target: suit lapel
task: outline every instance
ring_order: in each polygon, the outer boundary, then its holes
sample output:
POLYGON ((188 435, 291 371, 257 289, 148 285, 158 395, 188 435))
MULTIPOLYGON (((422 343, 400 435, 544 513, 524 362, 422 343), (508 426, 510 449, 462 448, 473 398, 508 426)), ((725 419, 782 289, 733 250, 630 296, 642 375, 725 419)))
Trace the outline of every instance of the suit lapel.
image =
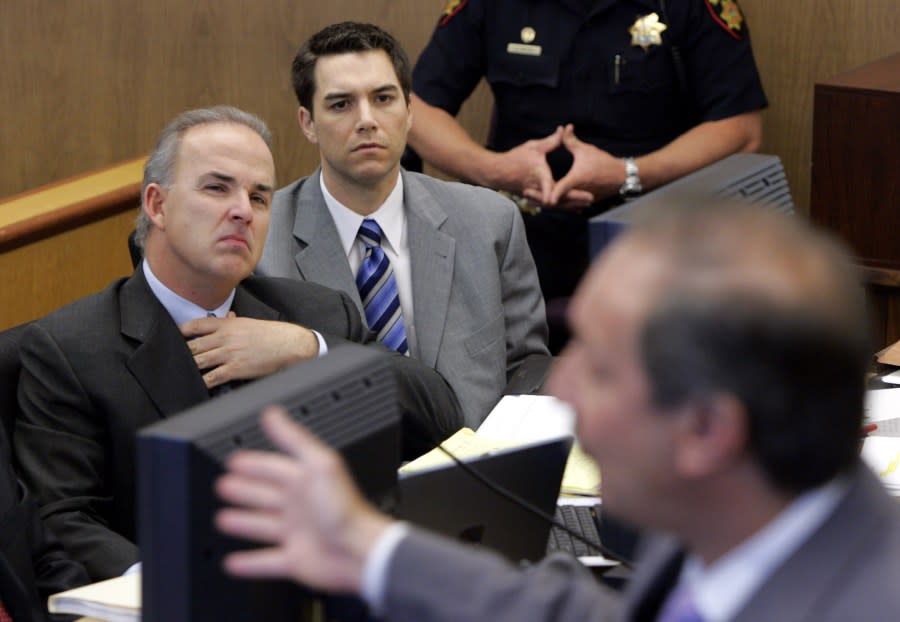
POLYGON ((656 620, 662 604, 677 582, 684 559, 684 552, 673 538, 666 536, 653 536, 645 543, 646 547, 640 556, 635 571, 625 595, 622 620, 629 622, 640 622, 656 620))
POLYGON ((298 196, 293 232, 294 237, 298 240, 301 250, 295 255, 294 260, 302 278, 306 280, 319 283, 329 287, 347 292, 361 311, 362 305, 337 229, 326 205, 320 186, 320 171, 316 171, 303 184, 298 196))
POLYGON ((415 319, 415 335, 417 347, 417 357, 427 366, 434 367, 443 337, 453 276, 455 252, 455 240, 439 229, 448 216, 432 195, 411 175, 402 172, 404 187, 404 206, 407 220, 413 300, 415 319))
POLYGON ((278 311, 267 305, 247 291, 243 286, 239 285, 236 290, 231 310, 239 317, 247 317, 256 319, 276 321, 281 319, 281 315, 278 311))
POLYGON ((170 416, 208 399, 209 394, 182 335, 168 313, 151 291, 139 267, 123 286, 119 294, 122 332, 123 336, 138 343, 126 364, 129 370, 157 408, 161 416, 170 416))
MULTIPOLYGON (((732 622, 757 622, 761 620, 790 620, 798 622, 814 622, 828 617, 833 595, 841 593, 841 584, 846 581, 848 568, 855 568, 865 563, 855 558, 871 548, 871 542, 864 542, 880 533, 879 526, 889 521, 894 501, 886 496, 873 475, 860 465, 852 477, 851 488, 822 526, 766 580, 734 618, 732 622)), ((627 592, 623 620, 634 622, 654 619, 663 600, 677 579, 683 557, 673 540, 657 539, 641 557, 627 592)))
POLYGON ((853 558, 870 547, 862 542, 879 532, 879 525, 884 523, 894 501, 885 495, 880 484, 865 467, 859 466, 853 476, 850 489, 831 515, 794 554, 788 558, 751 598, 750 602, 734 617, 734 622, 749 622, 774 618, 802 622, 813 622, 827 617, 833 595, 841 593, 840 587, 847 577, 847 568, 854 567, 853 558))

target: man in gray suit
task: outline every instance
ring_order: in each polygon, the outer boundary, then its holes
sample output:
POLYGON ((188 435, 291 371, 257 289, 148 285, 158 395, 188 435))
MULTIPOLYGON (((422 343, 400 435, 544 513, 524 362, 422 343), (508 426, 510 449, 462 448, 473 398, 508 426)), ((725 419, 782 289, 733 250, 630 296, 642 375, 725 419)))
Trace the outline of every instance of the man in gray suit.
POLYGON ((329 26, 311 37, 299 50, 293 62, 292 78, 299 105, 299 124, 307 139, 319 147, 321 166, 312 176, 298 180, 277 192, 273 203, 271 228, 257 273, 317 282, 348 293, 381 340, 437 370, 456 391, 468 426, 476 427, 491 410, 516 368, 531 354, 547 355, 543 301, 520 215, 511 202, 492 191, 461 184, 449 183, 401 170, 400 161, 412 121, 409 109, 410 69, 406 55, 393 37, 376 26, 348 22, 329 26), (387 268, 387 286, 376 295, 364 282, 371 256, 380 253, 387 268), (381 247, 359 233, 363 224, 376 227, 381 247))
MULTIPOLYGON (((145 258, 131 277, 119 279, 103 291, 79 300, 31 324, 22 340, 19 394, 20 415, 15 422, 15 452, 23 479, 36 496, 43 517, 73 557, 84 563, 94 580, 119 574, 138 560, 135 517, 135 435, 138 429, 198 404, 224 389, 319 355, 344 340, 363 341, 367 334, 349 297, 314 283, 249 276, 262 252, 275 180, 268 130, 260 119, 232 107, 219 107, 186 112, 168 124, 145 168, 138 236, 145 258)), ((459 424, 458 406, 448 385, 434 370, 387 350, 397 377, 406 437, 423 433, 432 443, 459 424)))
POLYGON ((386 619, 427 621, 504 620, 740 621, 893 621, 900 617, 900 508, 858 457, 866 366, 871 354, 863 294, 857 274, 841 247, 799 220, 750 208, 716 205, 705 209, 672 212, 623 235, 600 259, 581 284, 569 312, 575 336, 549 379, 552 390, 575 407, 579 439, 602 469, 604 509, 661 535, 650 536, 622 598, 599 586, 570 562, 553 557, 523 572, 496 558, 393 522, 363 502, 333 454, 278 412, 267 413, 262 421, 274 442, 288 454, 244 453, 233 456, 217 491, 236 507, 220 512, 216 521, 225 532, 267 542, 266 549, 235 554, 225 559, 228 571, 241 576, 286 576, 316 588, 359 593, 386 619))

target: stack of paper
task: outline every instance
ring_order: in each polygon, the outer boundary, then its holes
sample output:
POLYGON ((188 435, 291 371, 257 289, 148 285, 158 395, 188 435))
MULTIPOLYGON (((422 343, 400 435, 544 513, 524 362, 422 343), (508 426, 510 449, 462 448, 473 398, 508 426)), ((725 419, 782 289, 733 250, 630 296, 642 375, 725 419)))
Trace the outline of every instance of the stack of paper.
MULTIPOLYGON (((570 405, 552 396, 534 395, 515 395, 503 397, 478 429, 478 435, 498 441, 523 443, 574 435, 575 415, 570 405)), ((599 471, 595 463, 576 442, 569 456, 561 488, 561 494, 587 495, 594 496, 599 495, 601 480, 599 471)))
MULTIPOLYGON (((512 447, 543 440, 547 440, 574 435, 574 414, 568 405, 553 397, 532 395, 505 396, 475 432, 465 427, 441 444, 460 459, 477 457, 512 447)), ((589 495, 594 496, 599 495, 600 475, 595 462, 575 443, 569 456, 561 487, 561 494, 589 495)), ((401 472, 409 472, 448 463, 452 461, 439 447, 400 468, 401 472)))
POLYGON ((48 608, 51 613, 74 614, 108 622, 138 622, 141 616, 141 574, 137 572, 76 588, 49 596, 48 608))
POLYGON ((896 389, 884 389, 868 391, 866 395, 865 410, 865 422, 877 424, 877 430, 871 435, 878 436, 889 436, 900 437, 900 388, 896 389))
POLYGON ((890 494, 896 496, 900 496, 900 437, 870 436, 864 440, 862 451, 862 457, 864 461, 878 476, 890 494))
MULTIPOLYGON (((462 428, 450 437, 442 442, 441 446, 458 458, 464 460, 484 456, 494 452, 519 445, 519 442, 499 442, 479 436, 476 432, 468 428, 462 428)), ((443 465, 453 462, 452 458, 440 448, 436 448, 399 468, 400 473, 410 473, 443 465)))
POLYGON ((865 423, 876 423, 877 429, 869 434, 863 442, 861 454, 862 459, 879 477, 889 492, 895 496, 900 496, 900 389, 880 389, 866 392, 865 423))

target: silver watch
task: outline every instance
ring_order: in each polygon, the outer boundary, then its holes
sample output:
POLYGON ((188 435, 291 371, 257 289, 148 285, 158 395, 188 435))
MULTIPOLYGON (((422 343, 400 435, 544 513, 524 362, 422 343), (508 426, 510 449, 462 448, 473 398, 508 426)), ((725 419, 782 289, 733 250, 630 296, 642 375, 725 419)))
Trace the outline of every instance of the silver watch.
POLYGON ((630 157, 624 159, 626 178, 619 191, 621 196, 627 198, 639 195, 643 191, 639 174, 639 170, 634 158, 630 157))

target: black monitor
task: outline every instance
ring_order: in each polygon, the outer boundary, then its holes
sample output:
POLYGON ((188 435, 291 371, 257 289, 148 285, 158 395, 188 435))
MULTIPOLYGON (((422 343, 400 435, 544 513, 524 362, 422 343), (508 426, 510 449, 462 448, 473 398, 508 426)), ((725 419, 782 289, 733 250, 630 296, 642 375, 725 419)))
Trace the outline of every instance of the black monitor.
POLYGON ((465 460, 466 469, 454 463, 444 464, 419 471, 401 474, 398 484, 398 503, 394 514, 399 518, 459 540, 492 549, 502 554, 515 564, 523 560, 537 561, 545 556, 551 524, 519 503, 493 489, 471 473, 470 469, 491 483, 551 517, 555 511, 563 475, 573 440, 568 436, 499 450, 483 456, 465 460))
POLYGON ((269 404, 282 404, 294 418, 342 454, 363 493, 378 506, 389 507, 395 493, 400 454, 400 418, 393 373, 386 356, 373 349, 354 345, 339 346, 323 358, 305 362, 227 393, 141 431, 138 438, 138 531, 142 562, 142 618, 145 622, 296 621, 309 609, 309 594, 290 582, 237 579, 227 576, 221 568, 224 553, 254 545, 219 534, 213 523, 213 515, 221 505, 213 490, 214 481, 223 471, 223 460, 237 448, 273 449, 259 427, 259 412, 269 404))

